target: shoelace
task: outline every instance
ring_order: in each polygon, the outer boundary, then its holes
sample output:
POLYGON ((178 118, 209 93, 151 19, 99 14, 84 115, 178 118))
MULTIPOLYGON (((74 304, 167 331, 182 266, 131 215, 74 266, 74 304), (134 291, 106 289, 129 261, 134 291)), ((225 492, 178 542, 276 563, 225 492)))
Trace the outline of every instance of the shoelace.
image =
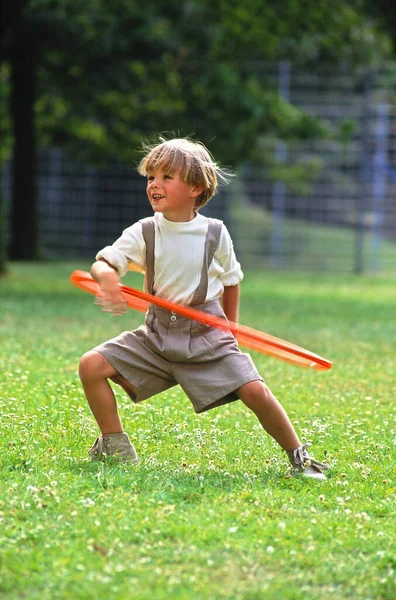
POLYGON ((96 440, 89 452, 89 453, 94 455, 95 457, 99 454, 106 455, 106 451, 104 450, 108 450, 111 446, 111 441, 110 437, 106 436, 101 436, 96 439, 96 440))
POLYGON ((288 455, 293 466, 301 471, 308 467, 312 467, 320 471, 325 470, 329 468, 328 466, 316 460, 309 456, 307 449, 310 445, 308 443, 292 451, 288 451, 288 455))
POLYGON ((103 453, 101 451, 100 437, 98 437, 95 441, 92 447, 90 448, 89 453, 91 455, 97 456, 99 453, 103 453))

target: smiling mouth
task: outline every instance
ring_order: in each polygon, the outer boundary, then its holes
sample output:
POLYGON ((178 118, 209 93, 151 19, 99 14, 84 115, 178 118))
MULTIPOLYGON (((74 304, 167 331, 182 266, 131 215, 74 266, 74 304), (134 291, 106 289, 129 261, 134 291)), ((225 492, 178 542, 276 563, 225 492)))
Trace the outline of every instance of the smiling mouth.
POLYGON ((155 194, 151 196, 153 201, 157 201, 163 199, 165 196, 159 194, 155 194))

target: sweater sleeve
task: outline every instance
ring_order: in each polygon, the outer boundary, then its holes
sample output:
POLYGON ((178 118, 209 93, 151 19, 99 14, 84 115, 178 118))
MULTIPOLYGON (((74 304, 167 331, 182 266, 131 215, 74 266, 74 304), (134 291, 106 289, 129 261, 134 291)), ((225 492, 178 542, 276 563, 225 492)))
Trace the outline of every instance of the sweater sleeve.
POLYGON ((142 228, 141 223, 137 222, 130 227, 124 230, 122 234, 111 246, 107 246, 98 252, 96 256, 96 260, 104 259, 116 269, 120 277, 124 276, 132 263, 134 270, 145 271, 145 245, 142 233, 142 228))
POLYGON ((220 278, 224 286, 234 286, 239 284, 243 278, 243 273, 241 266, 236 257, 231 237, 225 225, 223 224, 219 242, 215 255, 215 258, 222 268, 223 272, 221 273, 220 278))

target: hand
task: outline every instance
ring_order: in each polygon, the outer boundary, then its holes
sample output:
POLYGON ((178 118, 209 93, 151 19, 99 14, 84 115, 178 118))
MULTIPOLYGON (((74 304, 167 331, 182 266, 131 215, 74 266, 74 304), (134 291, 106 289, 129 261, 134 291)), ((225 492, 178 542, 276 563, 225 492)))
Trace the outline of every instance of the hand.
POLYGON ((120 316, 127 312, 127 304, 121 294, 119 299, 115 295, 109 296, 106 294, 99 293, 96 297, 95 304, 100 305, 104 312, 110 312, 116 316, 120 316))
POLYGON ((127 304, 120 289, 118 275, 113 271, 112 273, 101 277, 99 285, 100 285, 100 292, 96 297, 95 303, 101 306, 103 311, 112 313, 116 316, 119 316, 127 312, 127 304))

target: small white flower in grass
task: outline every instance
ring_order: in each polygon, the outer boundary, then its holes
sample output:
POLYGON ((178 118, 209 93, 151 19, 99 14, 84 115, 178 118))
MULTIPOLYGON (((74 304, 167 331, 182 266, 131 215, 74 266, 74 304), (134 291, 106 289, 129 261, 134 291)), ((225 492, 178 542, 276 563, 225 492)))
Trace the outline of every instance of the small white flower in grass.
POLYGON ((231 533, 236 533, 238 531, 238 527, 232 526, 234 527, 231 527, 227 530, 231 533))
POLYGON ((266 553, 273 554, 275 550, 273 546, 267 546, 266 551, 268 552, 266 553))
POLYGON ((279 522, 278 525, 279 528, 283 530, 286 528, 286 523, 284 522, 279 522))
MULTIPOLYGON (((114 570, 116 573, 120 573, 124 571, 125 571, 125 565, 121 564, 117 564, 114 566, 114 570)), ((161 569, 158 570, 161 571, 161 569)))
POLYGON ((87 507, 91 507, 95 505, 95 501, 93 499, 89 498, 82 498, 80 501, 83 506, 87 507))
POLYGON ((38 488, 32 485, 28 485, 27 488, 27 490, 33 493, 37 493, 39 490, 38 488))

